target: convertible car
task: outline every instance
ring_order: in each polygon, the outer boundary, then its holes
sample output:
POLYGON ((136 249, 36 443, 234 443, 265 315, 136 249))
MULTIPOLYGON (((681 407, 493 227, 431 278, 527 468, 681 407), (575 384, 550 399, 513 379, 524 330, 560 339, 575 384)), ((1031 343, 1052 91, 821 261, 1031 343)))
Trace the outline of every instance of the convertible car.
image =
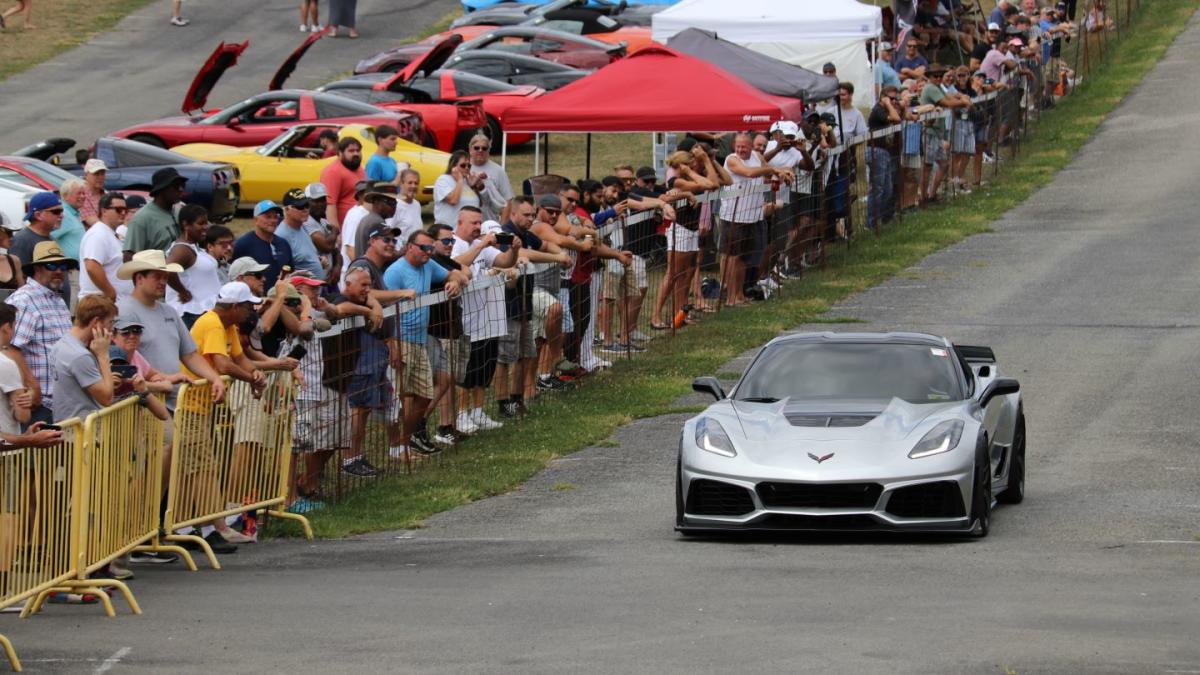
MULTIPOLYGON (((201 68, 184 98, 181 109, 184 115, 162 119, 121 129, 110 135, 167 148, 186 143, 206 142, 246 147, 261 145, 280 134, 285 129, 298 123, 318 121, 339 124, 393 125, 407 139, 417 142, 425 140, 427 133, 420 115, 411 111, 395 110, 389 111, 334 95, 302 90, 273 90, 251 97, 222 110, 210 111, 196 117, 190 114, 204 108, 212 89, 225 71, 235 64, 249 43, 229 44, 222 42, 201 68)), ((300 48, 304 50, 311 45, 311 35, 300 48)))
MULTIPOLYGON (((603 42, 584 36, 537 26, 522 26, 492 27, 463 42, 456 53, 485 49, 522 54, 582 69, 593 69, 602 67, 626 54, 629 46, 622 42, 615 43, 603 42)), ((427 53, 444 38, 438 35, 416 43, 404 45, 376 54, 359 62, 355 69, 355 73, 396 72, 427 53)))
POLYGON ((676 474, 676 530, 688 534, 734 530, 909 531, 988 535, 994 501, 1016 504, 1023 500, 1026 471, 1025 423, 1018 381, 1001 375, 991 348, 956 345, 944 338, 914 333, 811 333, 776 337, 761 350, 728 396, 714 377, 698 378, 692 388, 713 395, 718 401, 683 425, 676 474))
MULTIPOLYGON (((454 70, 440 69, 463 41, 456 36, 451 36, 432 48, 429 52, 394 75, 379 73, 358 75, 324 85, 317 91, 338 94, 384 108, 411 108, 416 103, 427 102, 434 105, 450 105, 478 100, 482 101, 485 120, 476 129, 485 125, 490 138, 499 140, 502 130, 499 121, 512 106, 525 102, 528 98, 540 96, 546 91, 530 85, 514 86, 492 79, 454 70)), ((531 134, 513 134, 508 137, 509 146, 518 145, 533 139, 531 134)), ((461 137, 455 147, 462 147, 470 137, 461 137)))
MULTIPOLYGON (((174 167, 187 181, 184 191, 183 201, 204 206, 211 221, 219 223, 232 219, 239 197, 240 188, 237 169, 229 163, 209 160, 202 161, 168 150, 129 139, 102 137, 88 150, 87 156, 103 160, 107 167, 105 186, 110 190, 126 192, 149 191, 153 174, 164 167, 174 167)), ((49 162, 61 170, 81 178, 84 172, 83 165, 73 161, 77 159, 86 161, 86 157, 77 157, 71 152, 69 161, 62 159, 76 144, 71 138, 52 138, 18 150, 13 155, 49 162)))
MULTIPOLYGON (((317 138, 321 131, 333 127, 341 139, 351 135, 362 143, 363 166, 376 149, 373 127, 362 125, 337 125, 315 123, 292 127, 268 143, 258 148, 244 148, 213 144, 188 144, 175 148, 178 153, 203 161, 227 163, 237 167, 240 174, 242 203, 249 204, 265 199, 280 200, 288 190, 319 181, 321 170, 336 158, 322 158, 317 138)), ((418 200, 427 202, 431 199, 433 182, 446 170, 450 154, 411 143, 402 139, 391 156, 399 162, 407 163, 420 173, 422 188, 418 193, 418 200)))

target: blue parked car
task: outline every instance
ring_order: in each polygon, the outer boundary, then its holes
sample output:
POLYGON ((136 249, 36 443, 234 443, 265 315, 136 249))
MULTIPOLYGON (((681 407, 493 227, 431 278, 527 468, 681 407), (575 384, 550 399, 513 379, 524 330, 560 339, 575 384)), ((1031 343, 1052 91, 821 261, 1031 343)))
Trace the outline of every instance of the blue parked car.
POLYGON ((89 158, 94 157, 104 161, 107 167, 106 187, 113 191, 132 190, 148 191, 153 173, 164 167, 173 167, 187 180, 183 198, 186 203, 193 203, 207 208, 211 222, 226 222, 233 218, 240 196, 240 178, 238 170, 233 165, 197 161, 177 153, 133 140, 103 136, 89 150, 72 152, 68 160, 62 157, 75 146, 75 141, 67 138, 52 138, 18 150, 14 155, 37 158, 52 163, 75 175, 83 176, 83 164, 89 158))

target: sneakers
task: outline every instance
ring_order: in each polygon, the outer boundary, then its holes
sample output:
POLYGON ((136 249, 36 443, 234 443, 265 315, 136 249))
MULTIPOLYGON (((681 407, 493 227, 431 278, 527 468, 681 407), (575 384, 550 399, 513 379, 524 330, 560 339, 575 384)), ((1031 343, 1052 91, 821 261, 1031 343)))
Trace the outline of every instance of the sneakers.
POLYGON ((457 435, 453 434, 451 429, 443 429, 439 427, 435 432, 432 438, 433 443, 438 445, 453 446, 457 441, 459 437, 457 435))
POLYGON ((502 417, 510 419, 515 419, 519 417, 519 411, 517 402, 510 399, 498 402, 499 413, 502 417))
POLYGON ((621 345, 623 350, 629 353, 642 353, 646 351, 646 348, 642 347, 631 342, 631 343, 625 345, 621 345))
MULTIPOLYGON (((236 552, 238 548, 235 544, 227 541, 219 534, 215 530, 203 538, 207 542, 212 551, 219 554, 231 554, 236 552)), ((190 541, 183 544, 186 549, 193 550, 199 550, 200 546, 190 541)))
POLYGON ((310 28, 311 27, 307 24, 300 24, 299 27, 299 31, 303 33, 305 33, 309 32, 310 28))
POLYGON ((578 370, 580 366, 576 363, 565 358, 563 358, 555 366, 556 370, 563 373, 573 372, 578 370))
POLYGON ((593 359, 585 368, 590 372, 602 369, 610 368, 613 366, 612 362, 602 359, 593 359))
POLYGON ((124 581, 133 579, 135 575, 132 571, 125 567, 115 560, 107 566, 107 577, 113 579, 120 581, 124 581))
POLYGON ((605 353, 620 354, 625 354, 629 351, 625 345, 615 343, 611 344, 605 345, 599 350, 605 353))
POLYGON ((310 33, 317 33, 323 30, 325 27, 320 24, 312 24, 310 27, 310 33))
POLYGON ((235 544, 242 544, 254 542, 254 540, 247 536, 231 528, 224 530, 216 530, 216 532, 221 538, 230 543, 235 544))
POLYGON ((648 335, 637 329, 634 329, 630 334, 631 340, 642 342, 650 341, 654 337, 649 335, 648 335))
POLYGON ((172 17, 170 20, 170 24, 177 27, 183 27, 189 25, 190 21, 181 17, 172 17))
POLYGON ((317 510, 326 507, 323 502, 312 500, 305 497, 299 497, 285 510, 289 513, 302 514, 317 510))
POLYGON ((166 552, 151 552, 135 551, 130 554, 129 561, 134 564, 168 564, 178 562, 179 556, 175 554, 166 552))
POLYGON ((464 434, 470 435, 478 432, 481 427, 470 413, 465 410, 460 410, 456 418, 455 428, 459 431, 464 434))
POLYGON ((470 418, 480 430, 492 430, 504 427, 502 423, 491 418, 480 408, 475 408, 472 412, 470 418))
POLYGON ((372 465, 360 456, 342 464, 342 472, 350 475, 362 477, 376 477, 379 472, 377 468, 372 465))
POLYGON ((425 455, 432 455, 441 452, 441 449, 435 445, 428 437, 424 430, 420 430, 412 435, 409 442, 409 447, 416 452, 425 455))
POLYGON ((538 390, 546 391, 561 390, 569 386, 551 375, 538 375, 536 386, 538 390))

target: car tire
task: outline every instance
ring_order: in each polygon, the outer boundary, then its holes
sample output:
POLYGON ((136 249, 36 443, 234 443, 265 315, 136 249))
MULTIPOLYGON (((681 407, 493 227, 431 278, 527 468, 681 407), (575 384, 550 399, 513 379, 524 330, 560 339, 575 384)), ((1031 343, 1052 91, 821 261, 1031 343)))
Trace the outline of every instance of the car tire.
POLYGON ((167 150, 167 144, 159 137, 149 134, 134 134, 128 139, 167 150))
POLYGON ((980 538, 986 537, 990 530, 991 513, 992 509, 991 476, 989 457, 986 451, 987 443, 984 442, 976 454, 975 464, 973 472, 972 504, 970 517, 971 527, 970 534, 975 537, 980 538))
POLYGON ((485 132, 491 140, 491 144, 494 151, 499 152, 500 148, 498 144, 502 142, 503 138, 503 132, 499 121, 491 115, 486 115, 486 127, 485 132))
POLYGON ((1025 421, 1022 410, 1018 409, 1017 419, 1015 425, 1008 477, 1008 483, 1006 489, 997 495, 997 501, 1006 504, 1018 504, 1023 501, 1025 489, 1026 465, 1026 444, 1025 421))

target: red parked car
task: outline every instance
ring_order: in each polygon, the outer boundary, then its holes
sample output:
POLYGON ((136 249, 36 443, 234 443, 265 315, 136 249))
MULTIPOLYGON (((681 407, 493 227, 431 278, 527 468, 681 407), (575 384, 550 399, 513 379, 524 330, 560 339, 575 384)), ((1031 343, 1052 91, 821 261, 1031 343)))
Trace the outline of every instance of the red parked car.
MULTIPOLYGON (((546 90, 530 85, 512 85, 485 77, 452 69, 438 70, 453 54, 462 41, 461 37, 453 35, 439 42, 423 56, 395 74, 377 73, 358 75, 324 85, 317 90, 334 93, 388 109, 402 109, 417 107, 424 112, 425 105, 460 104, 465 101, 481 100, 486 117, 487 134, 494 140, 501 138, 502 131, 500 121, 509 108, 525 101, 529 98, 543 95, 546 90)), ((509 135, 509 146, 527 142, 533 138, 531 134, 509 135)))
MULTIPOLYGON (((198 117, 190 114, 203 109, 212 89, 225 71, 234 65, 248 45, 248 41, 240 44, 220 44, 198 72, 182 103, 183 116, 167 118, 118 130, 109 135, 167 148, 187 143, 205 142, 245 147, 263 145, 294 124, 319 121, 340 124, 393 125, 406 139, 420 143, 429 135, 418 112, 404 110, 386 110, 336 95, 304 90, 275 90, 254 96, 221 110, 206 112, 198 117)), ((281 72, 294 63, 321 34, 309 38, 281 67, 281 72)))

